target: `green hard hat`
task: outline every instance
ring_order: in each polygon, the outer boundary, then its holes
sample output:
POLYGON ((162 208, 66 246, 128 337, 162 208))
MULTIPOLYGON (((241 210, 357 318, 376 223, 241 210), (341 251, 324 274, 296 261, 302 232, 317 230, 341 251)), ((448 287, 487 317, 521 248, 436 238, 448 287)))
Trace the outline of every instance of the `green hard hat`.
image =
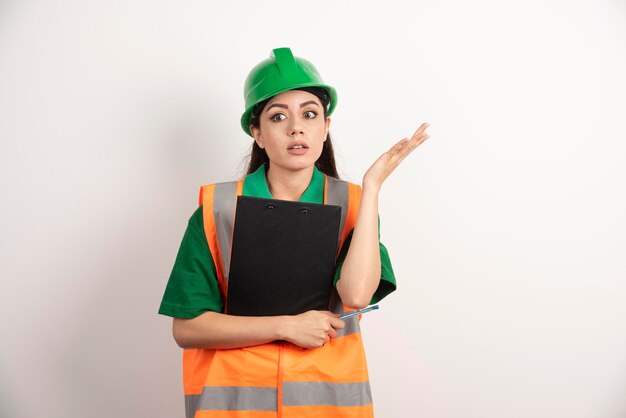
POLYGON ((256 104, 283 92, 303 87, 321 87, 327 91, 330 99, 328 115, 332 114, 337 102, 337 95, 334 88, 324 83, 316 68, 308 61, 302 58, 293 56, 290 48, 278 48, 273 50, 269 58, 256 65, 247 76, 244 87, 245 111, 241 118, 241 126, 248 135, 252 136, 249 126, 251 113, 256 104))

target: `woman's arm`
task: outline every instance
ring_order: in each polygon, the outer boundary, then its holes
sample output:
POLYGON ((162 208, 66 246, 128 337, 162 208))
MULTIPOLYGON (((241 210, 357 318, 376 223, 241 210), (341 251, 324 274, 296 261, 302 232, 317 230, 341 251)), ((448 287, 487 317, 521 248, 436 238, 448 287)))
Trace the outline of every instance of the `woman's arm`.
POLYGON ((424 132, 429 124, 423 123, 413 135, 411 139, 405 138, 397 143, 380 157, 376 161, 365 174, 363 180, 361 201, 351 242, 343 264, 339 280, 336 285, 337 290, 344 304, 359 309, 368 305, 379 284, 381 271, 379 247, 378 226, 378 196, 383 183, 404 158, 430 136, 424 132))
POLYGON ((379 284, 381 271, 378 230, 378 202, 379 188, 364 183, 357 218, 349 248, 344 261, 336 288, 344 304, 353 308, 360 309, 368 305, 379 284))
POLYGON ((276 340, 286 340, 304 348, 312 348, 321 346, 331 338, 337 337, 336 330, 344 328, 345 324, 337 315, 327 311, 309 311, 298 315, 287 316, 251 317, 229 315, 210 311, 191 319, 173 318, 173 336, 178 345, 183 348, 197 348, 224 349, 237 348, 262 344, 276 340))

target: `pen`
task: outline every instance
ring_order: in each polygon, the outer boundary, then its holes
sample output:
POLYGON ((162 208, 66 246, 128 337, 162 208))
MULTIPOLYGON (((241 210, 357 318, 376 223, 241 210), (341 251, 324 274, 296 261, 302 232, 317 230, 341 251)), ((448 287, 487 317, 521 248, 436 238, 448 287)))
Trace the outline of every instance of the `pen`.
POLYGON ((379 305, 373 305, 371 306, 360 310, 356 310, 347 312, 340 316, 340 319, 344 320, 345 319, 358 315, 369 312, 373 310, 375 310, 379 309, 379 305))

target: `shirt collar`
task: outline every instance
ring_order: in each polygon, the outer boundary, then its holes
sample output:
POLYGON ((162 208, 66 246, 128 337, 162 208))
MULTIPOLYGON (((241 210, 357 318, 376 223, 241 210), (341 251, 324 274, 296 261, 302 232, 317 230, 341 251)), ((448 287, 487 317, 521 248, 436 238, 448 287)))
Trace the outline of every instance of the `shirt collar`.
MULTIPOLYGON (((259 168, 245 177, 243 189, 243 195, 271 199, 272 197, 267 184, 266 173, 266 164, 262 164, 259 168)), ((314 164, 312 177, 308 186, 299 200, 300 202, 315 203, 323 204, 324 186, 324 175, 314 164)))

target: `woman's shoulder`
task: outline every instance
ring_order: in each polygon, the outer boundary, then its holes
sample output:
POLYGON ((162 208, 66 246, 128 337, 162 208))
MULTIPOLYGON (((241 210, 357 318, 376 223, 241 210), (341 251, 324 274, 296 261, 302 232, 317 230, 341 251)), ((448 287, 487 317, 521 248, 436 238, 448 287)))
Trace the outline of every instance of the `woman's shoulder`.
POLYGON ((357 183, 352 182, 348 180, 340 179, 335 177, 327 176, 328 185, 331 187, 336 186, 334 187, 347 188, 350 192, 355 192, 359 194, 361 193, 361 185, 357 183))
POLYGON ((204 187, 209 186, 223 184, 236 183, 244 180, 244 178, 237 178, 239 179, 230 180, 226 180, 216 181, 209 183, 202 184, 200 187, 204 187))
POLYGON ((243 187, 244 178, 237 180, 223 181, 219 182, 206 184, 200 186, 199 193, 199 206, 203 206, 202 205, 206 197, 215 196, 216 193, 225 193, 240 194, 243 187))

